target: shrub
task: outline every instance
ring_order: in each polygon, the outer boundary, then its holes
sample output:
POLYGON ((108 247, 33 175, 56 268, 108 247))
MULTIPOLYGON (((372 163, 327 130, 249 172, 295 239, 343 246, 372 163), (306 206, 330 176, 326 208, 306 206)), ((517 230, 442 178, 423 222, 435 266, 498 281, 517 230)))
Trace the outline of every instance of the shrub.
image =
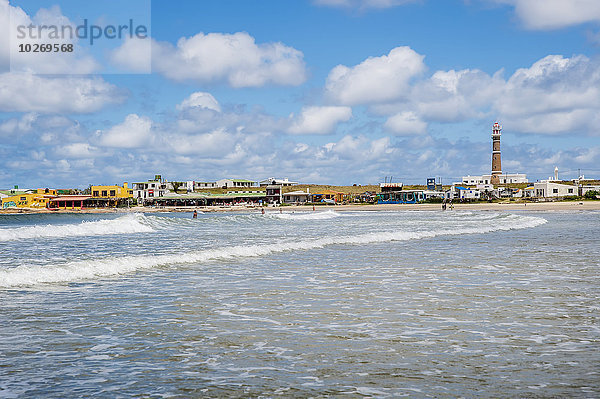
POLYGON ((585 193, 584 198, 589 199, 597 199, 597 196, 600 195, 600 194, 598 191, 592 190, 585 193))

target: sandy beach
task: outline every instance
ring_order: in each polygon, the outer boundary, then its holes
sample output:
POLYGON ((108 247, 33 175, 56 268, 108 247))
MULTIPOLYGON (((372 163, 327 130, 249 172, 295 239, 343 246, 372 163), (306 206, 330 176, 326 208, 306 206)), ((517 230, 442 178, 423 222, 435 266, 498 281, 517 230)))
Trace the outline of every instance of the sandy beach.
MULTIPOLYGON (((491 211, 571 211, 588 210, 600 210, 600 201, 567 201, 545 202, 510 202, 481 203, 454 203, 454 210, 491 211)), ((241 206, 179 207, 141 207, 137 206, 129 208, 90 208, 79 210, 67 209, 56 210, 25 208, 12 208, 0 210, 0 214, 25 214, 48 213, 119 213, 142 212, 150 213, 155 212, 191 212, 195 210, 206 212, 243 212, 260 211, 261 207, 241 206)), ((441 204, 420 203, 422 204, 372 204, 362 205, 358 204, 338 205, 322 205, 314 207, 316 211, 334 210, 339 211, 382 211, 405 210, 441 210, 441 204)), ((312 205, 293 205, 280 207, 265 207, 266 212, 279 212, 279 208, 283 212, 312 211, 312 205)))

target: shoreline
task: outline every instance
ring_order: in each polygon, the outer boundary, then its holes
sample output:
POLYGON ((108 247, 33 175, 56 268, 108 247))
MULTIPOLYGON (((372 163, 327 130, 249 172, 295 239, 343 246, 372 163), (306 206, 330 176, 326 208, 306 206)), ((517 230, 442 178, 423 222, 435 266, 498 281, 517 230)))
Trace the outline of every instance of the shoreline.
MULTIPOLYGON (((27 208, 20 208, 0 209, 0 215, 21 214, 102 214, 125 213, 150 213, 173 212, 192 212, 196 210, 206 213, 221 212, 260 212, 261 206, 215 206, 205 207, 201 206, 193 207, 164 207, 158 208, 137 206, 129 208, 112 208, 104 209, 100 208, 55 210, 27 208)), ((454 211, 468 210, 473 211, 561 211, 600 210, 600 201, 591 201, 526 202, 468 203, 454 203, 454 211)), ((389 211, 410 210, 441 211, 441 204, 422 204, 371 204, 361 205, 357 204, 339 205, 319 205, 314 208, 316 212, 329 210, 342 211, 389 211)), ((264 207, 266 212, 278 212, 280 208, 283 213, 299 211, 307 212, 313 210, 312 205, 292 205, 281 207, 264 207)), ((453 211, 449 209, 445 211, 453 211)))

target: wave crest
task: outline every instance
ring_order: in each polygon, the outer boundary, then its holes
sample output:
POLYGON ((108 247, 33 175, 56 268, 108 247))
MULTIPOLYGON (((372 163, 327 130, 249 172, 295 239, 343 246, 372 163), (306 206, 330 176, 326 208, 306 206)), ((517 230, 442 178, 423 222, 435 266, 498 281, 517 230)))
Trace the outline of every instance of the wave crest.
POLYGON ((131 256, 116 258, 111 258, 72 262, 60 265, 44 266, 19 266, 12 269, 0 270, 0 286, 5 288, 53 283, 62 283, 102 277, 114 276, 140 270, 177 264, 189 264, 243 257, 257 257, 285 251, 306 250, 320 248, 331 245, 356 245, 429 238, 453 235, 486 233, 496 231, 530 228, 545 224, 546 220, 540 217, 510 215, 498 220, 493 224, 454 228, 416 232, 396 231, 367 233, 354 236, 331 236, 314 239, 294 241, 285 241, 269 244, 261 244, 224 247, 195 251, 182 255, 131 256))
POLYGON ((0 241, 10 241, 37 238, 54 238, 80 236, 138 233, 143 232, 151 232, 155 230, 145 222, 145 216, 141 214, 130 214, 113 219, 108 219, 93 221, 83 221, 77 224, 53 225, 54 224, 28 226, 13 228, 4 228, 0 229, 0 241))
POLYGON ((342 216, 341 214, 335 211, 331 210, 320 212, 313 212, 281 213, 271 213, 267 215, 280 219, 289 220, 323 220, 336 218, 342 216))

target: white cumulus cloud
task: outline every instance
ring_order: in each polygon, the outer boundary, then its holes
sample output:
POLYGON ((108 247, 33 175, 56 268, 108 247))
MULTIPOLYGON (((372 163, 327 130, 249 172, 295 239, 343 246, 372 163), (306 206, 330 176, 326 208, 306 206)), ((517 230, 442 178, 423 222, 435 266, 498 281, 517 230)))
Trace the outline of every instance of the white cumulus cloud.
POLYGON ((600 1, 596 0, 509 0, 508 2, 514 5, 516 14, 522 21, 527 29, 544 30, 556 29, 588 22, 600 22, 600 1))
MULTIPOLYGON (((302 52, 278 42, 257 44, 252 36, 245 32, 231 34, 217 33, 199 33, 193 36, 180 38, 175 46, 167 42, 152 42, 152 71, 160 73, 174 81, 192 81, 202 83, 223 81, 236 88, 245 87, 260 87, 268 84, 281 85, 298 85, 306 81, 306 71, 302 52)), ((128 63, 123 52, 117 51, 113 57, 123 65, 128 63)), ((125 46, 132 46, 136 44, 125 43, 125 46)), ((135 66, 132 60, 131 67, 135 66)))
POLYGON ((115 86, 99 78, 68 77, 48 78, 28 73, 5 73, 0 75, 0 111, 7 112, 25 112, 58 113, 64 112, 87 113, 96 111, 109 104, 115 104, 123 102, 125 98, 122 91, 115 86))
POLYGON ((417 53, 409 47, 396 47, 390 51, 388 55, 377 57, 370 57, 358 65, 351 67, 339 65, 332 69, 327 78, 326 85, 326 95, 331 101, 345 105, 365 104, 390 101, 407 95, 411 79, 423 72, 425 68, 423 60, 424 56, 417 53))
POLYGON ((557 55, 550 55, 534 63, 531 67, 519 69, 507 80, 503 90, 497 97, 493 107, 505 122, 505 126, 530 133, 557 134, 586 131, 590 135, 598 135, 598 126, 600 111, 600 62, 583 56, 576 56, 569 58, 557 55))
POLYGON ((41 8, 32 16, 28 15, 23 9, 17 6, 10 5, 7 0, 0 0, 0 25, 3 30, 0 35, 0 68, 14 72, 31 72, 47 74, 89 74, 99 71, 100 64, 91 56, 79 51, 67 52, 20 52, 17 45, 34 44, 77 44, 77 38, 63 37, 49 39, 51 30, 33 30, 30 36, 28 30, 19 29, 28 34, 22 35, 17 31, 17 27, 68 26, 75 27, 75 24, 62 14, 61 8, 55 5, 49 8, 41 8))
POLYGON ((405 111, 394 115, 389 118, 384 125, 385 128, 398 135, 405 135, 422 134, 426 132, 427 127, 427 123, 423 121, 412 111, 405 111))
POLYGON ((327 134, 332 133, 338 123, 348 121, 352 116, 352 111, 350 107, 340 106, 312 106, 304 108, 299 116, 295 117, 292 116, 292 123, 287 132, 294 134, 327 134))
POLYGON ((105 132, 99 132, 100 138, 100 144, 107 147, 128 148, 136 148, 141 147, 150 143, 152 138, 152 134, 151 130, 152 126, 152 121, 150 118, 143 116, 139 116, 136 114, 129 114, 123 122, 114 126, 105 132))
POLYGON ((183 110, 193 108, 197 108, 210 109, 221 113, 221 108, 218 102, 210 93, 204 92, 193 92, 189 97, 185 99, 179 104, 175 107, 179 110, 183 110))

